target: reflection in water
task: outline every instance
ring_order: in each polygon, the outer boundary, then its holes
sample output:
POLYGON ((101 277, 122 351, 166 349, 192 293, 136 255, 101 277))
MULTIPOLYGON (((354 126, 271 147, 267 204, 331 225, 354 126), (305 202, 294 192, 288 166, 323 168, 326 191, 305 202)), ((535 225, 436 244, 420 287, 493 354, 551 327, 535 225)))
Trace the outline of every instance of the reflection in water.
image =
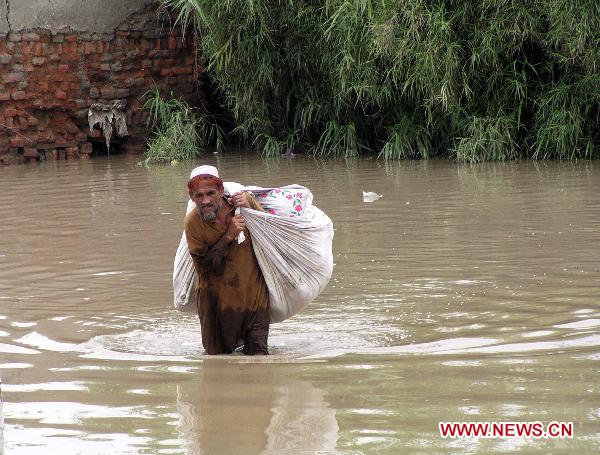
POLYGON ((198 380, 180 383, 177 388, 177 408, 180 418, 178 429, 182 438, 187 442, 188 455, 221 453, 226 454, 275 454, 295 450, 299 453, 333 453, 336 446, 338 427, 334 411, 325 400, 323 391, 314 387, 310 382, 296 379, 290 376, 294 370, 288 365, 257 362, 243 363, 221 359, 205 360, 198 380))

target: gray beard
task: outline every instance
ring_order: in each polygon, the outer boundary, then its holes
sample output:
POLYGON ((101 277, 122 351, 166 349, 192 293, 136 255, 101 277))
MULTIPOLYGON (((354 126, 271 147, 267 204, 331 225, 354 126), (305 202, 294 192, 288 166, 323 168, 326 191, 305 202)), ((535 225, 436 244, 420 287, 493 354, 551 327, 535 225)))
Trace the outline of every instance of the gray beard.
POLYGON ((195 208, 203 220, 207 222, 211 222, 215 220, 218 213, 221 207, 222 204, 219 200, 219 202, 215 207, 213 211, 209 212, 204 212, 198 207, 195 208))

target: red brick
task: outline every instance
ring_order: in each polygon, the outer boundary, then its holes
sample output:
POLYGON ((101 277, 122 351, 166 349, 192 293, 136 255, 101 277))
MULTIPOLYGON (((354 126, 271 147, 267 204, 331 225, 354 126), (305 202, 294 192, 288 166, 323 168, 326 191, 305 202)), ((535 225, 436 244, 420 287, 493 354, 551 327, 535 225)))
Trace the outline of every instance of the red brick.
POLYGON ((10 138, 10 144, 14 147, 23 147, 25 146, 27 142, 26 138, 20 135, 15 135, 10 138))
POLYGON ((11 72, 13 73, 8 73, 3 76, 3 80, 5 83, 20 82, 21 82, 25 80, 25 73, 23 72, 11 72))
POLYGON ((29 96, 23 91, 17 91, 12 93, 11 98, 15 101, 21 101, 29 98, 29 96))
POLYGON ((37 158, 39 157, 39 153, 37 148, 30 147, 26 147, 25 146, 23 155, 24 157, 33 158, 37 158))
POLYGON ((100 89, 101 95, 101 96, 105 98, 112 98, 116 97, 116 89, 115 91, 114 87, 104 87, 100 89))
POLYGON ((33 33, 26 33, 22 35, 22 40, 25 41, 40 41, 40 35, 32 32, 33 33))
POLYGON ((47 44, 38 42, 33 44, 32 49, 32 53, 37 56, 41 56, 47 53, 47 44))
POLYGON ((173 67, 173 74, 178 75, 188 75, 193 73, 193 68, 191 67, 173 67))
POLYGON ((67 147, 65 150, 67 156, 75 156, 79 154, 79 147, 77 146, 73 146, 71 147, 67 147))
POLYGON ((67 99, 67 93, 62 90, 57 90, 55 93, 55 97, 58 99, 67 99))
POLYGON ((94 128, 89 131, 88 136, 91 138, 99 138, 103 137, 103 132, 99 129, 94 128))
POLYGON ((80 145, 80 153, 86 155, 88 155, 92 153, 92 144, 88 142, 85 143, 80 145))

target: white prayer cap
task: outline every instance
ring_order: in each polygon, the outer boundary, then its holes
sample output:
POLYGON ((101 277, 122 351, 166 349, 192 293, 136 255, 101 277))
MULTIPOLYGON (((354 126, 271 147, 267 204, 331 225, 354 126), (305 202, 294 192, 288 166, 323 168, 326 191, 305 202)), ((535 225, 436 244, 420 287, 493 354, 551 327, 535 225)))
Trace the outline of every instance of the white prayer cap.
POLYGON ((199 175, 209 175, 220 179, 217 168, 213 166, 209 165, 202 165, 193 169, 191 172, 189 180, 191 180, 195 177, 199 175))

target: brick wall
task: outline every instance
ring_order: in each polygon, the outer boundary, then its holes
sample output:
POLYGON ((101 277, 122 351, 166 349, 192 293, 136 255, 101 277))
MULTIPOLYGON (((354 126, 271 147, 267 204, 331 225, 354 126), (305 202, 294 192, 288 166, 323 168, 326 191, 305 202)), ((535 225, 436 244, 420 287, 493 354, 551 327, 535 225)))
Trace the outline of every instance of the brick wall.
POLYGON ((62 29, 55 33, 45 30, 11 32, 0 38, 0 163, 9 164, 48 159, 86 157, 105 148, 102 130, 88 128, 88 109, 94 103, 109 105, 119 100, 124 106, 129 135, 123 138, 113 137, 110 152, 143 153, 147 136, 145 125, 147 114, 141 110, 141 94, 158 85, 163 93, 173 92, 177 96, 181 96, 196 106, 205 101, 197 78, 202 69, 195 66, 194 37, 189 34, 183 37, 181 30, 172 28, 172 18, 151 6, 131 16, 111 34, 85 33, 62 29))

